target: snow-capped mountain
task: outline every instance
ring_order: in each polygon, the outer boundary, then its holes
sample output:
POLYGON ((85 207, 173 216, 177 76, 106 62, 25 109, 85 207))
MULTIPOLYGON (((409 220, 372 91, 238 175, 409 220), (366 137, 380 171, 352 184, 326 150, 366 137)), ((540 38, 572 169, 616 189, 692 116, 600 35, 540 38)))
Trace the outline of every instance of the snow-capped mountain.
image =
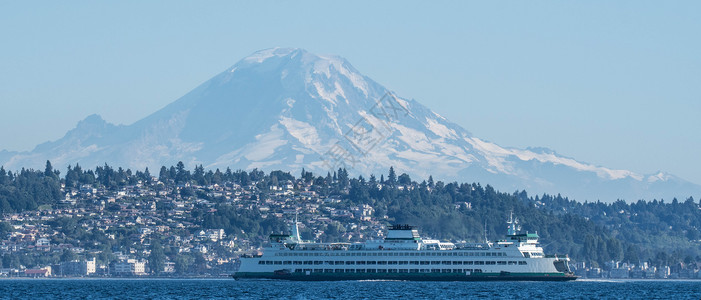
POLYGON ((162 165, 172 165, 182 160, 190 169, 197 163, 209 168, 284 170, 296 172, 303 168, 321 175, 343 166, 356 175, 385 174, 391 165, 400 173, 408 173, 415 179, 423 179, 432 174, 436 180, 480 182, 504 191, 526 190, 530 193, 558 193, 580 200, 614 201, 619 198, 629 200, 697 196, 701 194, 701 187, 665 173, 642 175, 624 170, 615 170, 581 162, 542 148, 519 149, 503 147, 473 136, 466 130, 442 117, 416 101, 394 96, 384 87, 360 73, 341 57, 316 55, 300 49, 276 48, 256 52, 201 85, 171 104, 132 125, 115 127, 96 115, 89 116, 59 140, 42 144, 29 152, 0 151, 0 163, 8 169, 26 167, 41 168, 48 158, 56 167, 78 163, 87 168, 106 163, 136 169, 151 168, 152 172, 162 165))

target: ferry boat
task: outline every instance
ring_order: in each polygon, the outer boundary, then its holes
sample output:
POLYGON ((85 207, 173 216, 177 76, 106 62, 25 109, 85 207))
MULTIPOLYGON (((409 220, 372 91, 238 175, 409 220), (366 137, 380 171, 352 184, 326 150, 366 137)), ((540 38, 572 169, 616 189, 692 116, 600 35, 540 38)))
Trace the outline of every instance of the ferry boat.
POLYGON ((335 280, 406 280, 429 281, 479 281, 502 280, 564 281, 577 279, 568 267, 569 259, 567 255, 544 255, 543 249, 539 246, 537 233, 518 233, 517 221, 510 217, 506 239, 492 242, 461 244, 421 238, 417 229, 408 225, 395 225, 390 227, 384 240, 373 240, 360 243, 327 243, 305 242, 300 237, 296 218, 292 230, 292 234, 270 234, 270 246, 263 249, 263 253, 240 257, 240 268, 231 276, 236 279, 278 279, 308 281, 335 280))

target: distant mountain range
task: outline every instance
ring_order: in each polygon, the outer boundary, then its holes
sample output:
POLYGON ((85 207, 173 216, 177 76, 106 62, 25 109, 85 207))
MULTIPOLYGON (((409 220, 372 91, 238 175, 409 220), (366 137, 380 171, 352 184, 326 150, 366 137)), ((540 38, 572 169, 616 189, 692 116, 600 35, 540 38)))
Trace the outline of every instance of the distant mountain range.
POLYGON ((0 162, 6 169, 41 168, 49 159, 56 168, 78 163, 84 167, 92 167, 106 163, 136 169, 149 167, 154 174, 161 165, 171 166, 181 160, 190 168, 200 164, 208 168, 283 170, 297 172, 303 168, 321 175, 343 166, 356 175, 385 174, 392 165, 398 174, 407 173, 418 181, 432 175, 437 180, 475 182, 491 185, 503 191, 527 190, 530 194, 557 193, 579 200, 600 201, 683 198, 701 195, 701 186, 666 173, 644 175, 624 170, 615 170, 578 161, 544 148, 522 149, 503 147, 477 137, 416 101, 394 96, 386 88, 360 73, 342 57, 314 55, 302 49, 276 48, 259 51, 245 58, 162 109, 131 125, 115 125, 107 123, 98 115, 88 116, 59 140, 44 143, 27 152, 0 151, 0 162))

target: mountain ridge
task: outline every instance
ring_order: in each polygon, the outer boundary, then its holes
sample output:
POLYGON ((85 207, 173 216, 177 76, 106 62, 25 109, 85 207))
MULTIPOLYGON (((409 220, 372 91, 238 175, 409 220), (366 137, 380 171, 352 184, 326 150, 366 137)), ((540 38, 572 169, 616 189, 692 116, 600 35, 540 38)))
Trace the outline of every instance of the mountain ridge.
POLYGON ((258 51, 236 63, 163 108, 130 125, 114 125, 93 114, 81 121, 61 139, 41 144, 27 152, 0 152, 0 163, 7 168, 41 167, 48 158, 56 166, 79 163, 86 166, 108 163, 133 168, 154 168, 182 161, 188 165, 203 164, 206 168, 279 169, 290 171, 306 170, 322 174, 344 166, 359 174, 383 174, 391 165, 400 172, 424 178, 431 174, 439 180, 483 182, 504 190, 526 190, 530 193, 560 193, 578 200, 599 200, 610 202, 620 198, 632 201, 640 199, 684 197, 701 194, 701 187, 670 174, 662 173, 643 175, 625 170, 616 170, 581 162, 558 154, 552 149, 534 147, 525 149, 503 147, 479 138, 412 99, 397 97, 389 90, 361 73, 342 57, 317 55, 298 48, 274 48, 258 51), (331 164, 328 157, 337 158, 342 151, 346 157, 331 164))

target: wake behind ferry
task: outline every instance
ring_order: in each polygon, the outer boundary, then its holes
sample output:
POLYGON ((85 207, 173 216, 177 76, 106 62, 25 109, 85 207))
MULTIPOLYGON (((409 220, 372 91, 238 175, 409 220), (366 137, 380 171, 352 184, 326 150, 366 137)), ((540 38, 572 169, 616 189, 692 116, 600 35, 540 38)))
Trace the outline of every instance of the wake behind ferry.
POLYGON ((505 240, 481 243, 461 244, 421 238, 417 230, 408 225, 396 225, 389 227, 385 240, 372 240, 361 243, 326 243, 306 242, 301 240, 296 219, 291 234, 270 234, 270 247, 264 248, 262 255, 241 256, 239 269, 232 277, 238 279, 279 279, 308 281, 331 280, 387 280, 454 281, 516 280, 563 281, 577 279, 570 270, 568 265, 569 259, 567 255, 545 255, 539 245, 537 233, 518 233, 517 221, 511 216, 508 222, 508 232, 505 240))

